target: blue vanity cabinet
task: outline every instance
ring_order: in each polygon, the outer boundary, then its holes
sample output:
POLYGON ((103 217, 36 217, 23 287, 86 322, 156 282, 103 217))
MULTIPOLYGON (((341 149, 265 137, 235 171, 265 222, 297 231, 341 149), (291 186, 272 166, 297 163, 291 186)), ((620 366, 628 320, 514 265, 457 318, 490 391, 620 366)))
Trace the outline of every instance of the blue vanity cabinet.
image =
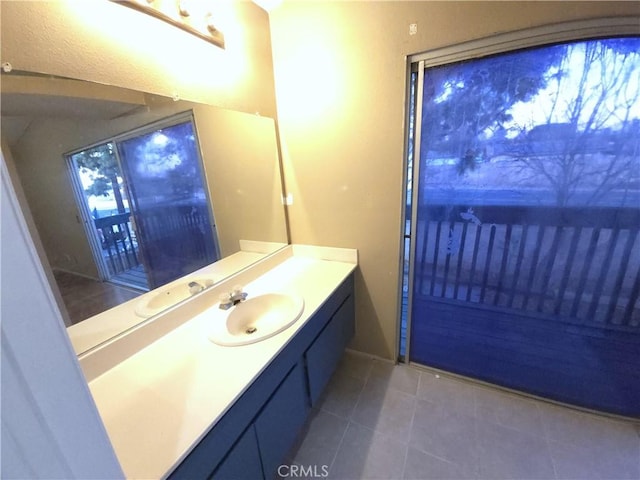
POLYGON ((312 406, 315 405, 329 380, 333 374, 344 351, 349 342, 353 337, 355 331, 354 318, 354 299, 352 294, 343 303, 309 348, 305 354, 308 377, 309 394, 312 406))
POLYGON ((264 478, 269 479, 276 477, 277 471, 293 445, 299 432, 305 423, 310 407, 307 394, 305 372, 302 362, 298 362, 266 404, 254 422, 264 474, 264 478))
POLYGON ((233 478, 272 479, 294 444, 307 418, 311 405, 315 403, 334 370, 347 344, 354 334, 354 275, 350 275, 322 305, 236 401, 175 470, 169 475, 169 479, 219 479, 233 478))
POLYGON ((215 480, 254 480, 262 478, 262 473, 260 453, 258 446, 255 427, 251 424, 232 448, 214 473, 215 480))

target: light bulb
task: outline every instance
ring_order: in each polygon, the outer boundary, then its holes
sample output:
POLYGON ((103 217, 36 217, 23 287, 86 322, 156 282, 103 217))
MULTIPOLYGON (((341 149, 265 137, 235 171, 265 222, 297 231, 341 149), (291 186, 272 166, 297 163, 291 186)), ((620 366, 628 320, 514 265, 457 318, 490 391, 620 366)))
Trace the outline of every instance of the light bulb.
POLYGON ((185 0, 180 0, 178 4, 178 6, 179 12, 182 17, 186 17, 190 16, 190 11, 189 6, 190 8, 189 2, 185 0))

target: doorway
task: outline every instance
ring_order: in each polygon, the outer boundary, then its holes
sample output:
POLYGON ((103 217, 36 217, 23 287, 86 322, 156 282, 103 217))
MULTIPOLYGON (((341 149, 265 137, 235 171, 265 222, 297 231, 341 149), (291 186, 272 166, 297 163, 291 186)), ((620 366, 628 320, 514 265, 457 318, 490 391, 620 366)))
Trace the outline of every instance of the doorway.
POLYGON ((148 291, 149 285, 140 256, 140 247, 131 220, 131 211, 128 192, 118 158, 115 142, 110 141, 67 155, 67 161, 74 180, 77 203, 83 218, 86 233, 94 254, 94 259, 102 280, 148 291))

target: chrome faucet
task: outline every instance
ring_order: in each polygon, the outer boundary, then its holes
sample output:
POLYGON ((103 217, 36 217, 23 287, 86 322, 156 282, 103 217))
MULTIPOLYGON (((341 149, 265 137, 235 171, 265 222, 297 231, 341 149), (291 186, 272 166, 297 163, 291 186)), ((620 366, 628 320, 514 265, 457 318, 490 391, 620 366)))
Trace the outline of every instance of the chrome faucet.
POLYGON ((242 285, 237 285, 233 287, 232 292, 221 294, 220 297, 220 303, 219 308, 225 310, 226 310, 234 306, 243 301, 247 298, 248 294, 242 290, 242 285))

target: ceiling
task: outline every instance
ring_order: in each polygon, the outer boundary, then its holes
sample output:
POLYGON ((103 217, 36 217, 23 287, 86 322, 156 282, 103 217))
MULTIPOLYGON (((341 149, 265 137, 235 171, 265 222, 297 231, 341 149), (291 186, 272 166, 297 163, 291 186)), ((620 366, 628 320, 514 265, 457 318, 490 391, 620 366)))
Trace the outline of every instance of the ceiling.
POLYGON ((36 118, 73 119, 112 119, 132 114, 146 108, 144 95, 138 92, 130 92, 126 95, 113 95, 111 86, 93 86, 88 90, 83 83, 50 78, 10 76, 2 75, 0 103, 0 111, 1 115, 0 126, 3 136, 10 145, 14 144, 36 118))

